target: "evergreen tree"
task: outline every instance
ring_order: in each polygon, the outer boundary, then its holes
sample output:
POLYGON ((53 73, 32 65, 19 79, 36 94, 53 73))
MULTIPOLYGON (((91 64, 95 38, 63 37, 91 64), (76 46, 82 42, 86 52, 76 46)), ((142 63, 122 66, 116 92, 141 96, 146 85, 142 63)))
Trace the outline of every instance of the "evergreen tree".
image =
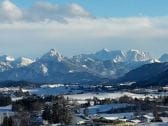
POLYGON ((45 120, 49 120, 47 121, 52 122, 52 111, 50 106, 48 105, 46 105, 42 114, 42 118, 45 120))
POLYGON ((71 111, 69 104, 68 106, 68 101, 62 96, 58 96, 54 98, 53 99, 53 105, 49 106, 51 107, 47 106, 46 106, 42 115, 43 119, 47 120, 51 123, 58 123, 65 124, 67 125, 71 123, 72 117, 72 109, 71 111))
POLYGON ((12 117, 9 117, 5 116, 3 120, 2 126, 13 126, 13 121, 12 117))
POLYGON ((86 107, 83 111, 84 115, 87 116, 89 115, 89 109, 86 107))

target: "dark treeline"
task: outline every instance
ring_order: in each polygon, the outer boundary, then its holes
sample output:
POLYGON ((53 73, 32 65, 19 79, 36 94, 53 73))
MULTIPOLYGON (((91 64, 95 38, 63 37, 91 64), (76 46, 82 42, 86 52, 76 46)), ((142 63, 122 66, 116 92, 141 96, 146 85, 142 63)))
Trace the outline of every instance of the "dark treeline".
POLYGON ((6 106, 12 104, 12 101, 10 96, 8 96, 0 95, 0 106, 6 106))
POLYGON ((15 87, 19 86, 22 87, 27 86, 36 87, 42 84, 30 82, 24 81, 3 81, 1 82, 0 83, 0 87, 15 87))

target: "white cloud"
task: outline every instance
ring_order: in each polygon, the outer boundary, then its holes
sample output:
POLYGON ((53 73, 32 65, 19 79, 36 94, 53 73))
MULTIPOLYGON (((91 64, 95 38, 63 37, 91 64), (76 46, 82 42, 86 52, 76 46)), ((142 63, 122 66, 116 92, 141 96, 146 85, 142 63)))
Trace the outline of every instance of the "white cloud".
POLYGON ((25 17, 26 21, 39 21, 52 20, 62 22, 66 22, 65 18, 71 18, 86 17, 90 17, 90 14, 80 6, 78 4, 74 4, 64 5, 53 4, 46 2, 37 2, 36 4, 32 6, 29 10, 25 11, 25 17))
POLYGON ((3 1, 0 5, 0 21, 4 21, 2 22, 7 21, 11 21, 20 20, 22 17, 22 11, 15 5, 9 1, 7 0, 3 1))
POLYGON ((52 20, 62 22, 66 20, 63 18, 69 18, 86 17, 90 17, 90 14, 83 8, 79 5, 74 3, 65 5, 53 4, 52 4, 48 2, 40 1, 41 2, 36 2, 33 6, 28 9, 21 9, 14 4, 9 0, 4 0, 4 1, 0 3, 0 22, 8 21, 9 22, 15 21, 17 20, 29 22, 36 22, 41 21, 52 20))
POLYGON ((24 31, 28 30, 32 31, 32 33, 36 31, 38 33, 45 34, 41 37, 56 38, 54 39, 61 38, 66 39, 77 38, 81 39, 86 37, 89 38, 111 38, 115 37, 136 39, 138 38, 145 39, 164 38, 162 37, 167 38, 168 32, 168 18, 164 17, 157 18, 141 17, 131 17, 129 18, 100 18, 96 19, 90 18, 65 18, 65 19, 67 23, 63 23, 56 21, 52 20, 54 21, 45 22, 47 21, 31 22, 13 22, 12 24, 6 23, 1 24, 0 26, 0 30, 13 30, 24 31))

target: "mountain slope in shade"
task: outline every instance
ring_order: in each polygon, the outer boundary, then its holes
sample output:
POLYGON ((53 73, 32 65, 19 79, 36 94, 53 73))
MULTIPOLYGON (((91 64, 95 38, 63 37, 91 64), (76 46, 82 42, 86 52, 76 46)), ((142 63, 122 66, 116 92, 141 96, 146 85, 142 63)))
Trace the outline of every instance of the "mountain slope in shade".
POLYGON ((153 78, 149 78, 151 79, 147 81, 152 82, 152 80, 154 80, 153 84, 154 83, 158 84, 156 83, 161 84, 166 84, 167 86, 168 82, 168 69, 158 75, 155 79, 153 78))
POLYGON ((94 55, 95 59, 101 60, 104 61, 109 60, 113 60, 115 62, 123 62, 125 59, 125 55, 122 51, 118 50, 111 51, 107 49, 103 49, 100 51, 95 53, 94 55))
POLYGON ((159 76, 161 77, 163 73, 164 76, 164 72, 168 70, 168 63, 154 63, 152 64, 147 64, 140 67, 129 72, 119 79, 120 82, 136 82, 143 81, 154 80, 158 80, 155 78, 159 78, 159 76))
POLYGON ((161 62, 168 62, 168 53, 166 53, 162 55, 159 59, 161 62))
POLYGON ((166 70, 152 77, 147 79, 148 80, 143 80, 137 81, 137 82, 132 84, 131 86, 134 88, 135 87, 143 87, 147 88, 145 87, 156 86, 166 86, 168 83, 168 70, 166 70))

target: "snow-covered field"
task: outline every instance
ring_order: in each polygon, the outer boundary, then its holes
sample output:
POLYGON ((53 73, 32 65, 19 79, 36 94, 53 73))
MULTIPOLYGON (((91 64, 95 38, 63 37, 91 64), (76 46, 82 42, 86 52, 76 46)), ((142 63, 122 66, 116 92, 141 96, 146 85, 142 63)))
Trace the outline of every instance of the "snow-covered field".
POLYGON ((79 94, 67 95, 65 96, 69 98, 70 99, 83 100, 90 99, 94 99, 92 98, 97 97, 99 99, 103 99, 107 98, 116 99, 121 97, 125 95, 126 95, 133 98, 143 99, 147 97, 151 98, 158 97, 158 95, 156 94, 144 95, 146 94, 136 94, 128 92, 116 92, 112 93, 87 93, 79 94))
POLYGON ((126 95, 133 98, 143 99, 147 97, 152 98, 156 98, 160 96, 168 96, 168 93, 160 93, 158 94, 152 93, 145 95, 147 94, 137 94, 129 92, 124 92, 120 91, 116 92, 99 92, 101 93, 93 92, 84 92, 83 90, 77 89, 67 86, 60 85, 48 86, 45 85, 40 88, 32 89, 31 90, 23 89, 24 92, 27 91, 31 93, 31 94, 44 95, 57 95, 62 94, 66 97, 67 97, 72 100, 76 100, 83 101, 87 99, 94 99, 92 98, 97 97, 99 99, 103 99, 107 98, 116 99, 121 97, 125 95, 126 95))
POLYGON ((49 86, 51 87, 46 87, 38 88, 30 90, 23 89, 25 90, 23 91, 27 91, 31 93, 31 94, 44 95, 54 95, 65 94, 76 93, 74 94, 79 93, 83 92, 80 90, 73 90, 69 87, 61 86, 58 87, 54 86, 53 87, 49 86))
POLYGON ((98 116, 105 118, 109 120, 123 119, 125 119, 125 118, 130 120, 133 119, 134 115, 134 113, 130 112, 127 113, 123 113, 111 114, 101 114, 98 116))
MULTIPOLYGON (((122 103, 120 103, 113 103, 111 104, 97 105, 89 107, 88 106, 89 114, 93 115, 99 113, 105 113, 113 109, 116 109, 125 108, 132 105, 124 103, 120 104, 122 103)), ((85 108, 81 108, 80 112, 81 111, 82 114, 84 109, 85 108)))

